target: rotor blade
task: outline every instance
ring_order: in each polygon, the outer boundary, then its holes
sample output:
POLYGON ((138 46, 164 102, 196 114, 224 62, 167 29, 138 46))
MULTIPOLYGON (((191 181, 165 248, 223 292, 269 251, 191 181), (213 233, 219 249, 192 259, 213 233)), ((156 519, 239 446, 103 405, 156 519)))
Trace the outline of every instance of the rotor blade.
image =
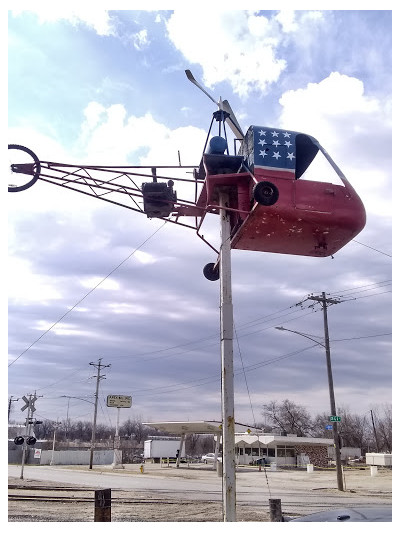
POLYGON ((228 123, 236 137, 241 140, 243 140, 244 136, 244 134, 239 124, 229 103, 226 99, 222 103, 222 109, 227 112, 229 113, 229 117, 227 119, 228 123))
POLYGON ((194 77, 190 70, 185 70, 186 75, 188 79, 210 98, 220 109, 220 104, 200 85, 194 77))
POLYGON ((217 102, 197 81, 194 77, 190 70, 185 70, 186 75, 188 79, 210 98, 218 107, 220 109, 227 112, 231 116, 227 117, 228 123, 234 134, 239 140, 243 140, 244 134, 239 124, 229 103, 227 100, 217 102))

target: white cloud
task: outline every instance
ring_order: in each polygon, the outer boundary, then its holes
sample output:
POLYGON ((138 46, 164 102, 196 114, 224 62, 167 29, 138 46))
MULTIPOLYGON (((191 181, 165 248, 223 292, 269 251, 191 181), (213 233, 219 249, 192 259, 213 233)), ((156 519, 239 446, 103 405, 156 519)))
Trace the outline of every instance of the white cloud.
POLYGON ((279 101, 282 107, 279 126, 311 135, 318 139, 339 166, 362 197, 368 212, 389 215, 391 208, 390 176, 391 124, 390 106, 365 93, 363 82, 356 78, 334 72, 318 83, 310 83, 304 88, 288 91, 282 95, 279 101), (387 194, 381 194, 386 188, 387 194))
POLYGON ((141 50, 150 43, 149 42, 147 35, 147 31, 146 29, 142 29, 142 30, 135 34, 134 33, 133 40, 133 44, 136 50, 141 50))
POLYGON ((242 97, 247 97, 250 91, 255 90, 265 93, 269 84, 276 81, 286 66, 285 60, 276 57, 276 48, 281 39, 280 25, 276 19, 257 15, 255 12, 237 11, 224 12, 215 10, 211 17, 207 10, 191 8, 190 11, 178 10, 173 13, 167 22, 167 28, 169 37, 176 47, 189 62, 201 64, 203 71, 203 79, 206 85, 210 87, 217 83, 224 81, 230 81, 234 91, 242 97), (205 38, 205 28, 207 28, 207 36, 214 36, 205 38))
POLYGON ((320 11, 298 12, 287 10, 278 12, 268 18, 256 11, 247 11, 243 10, 225 11, 214 9, 211 18, 207 10, 191 8, 190 11, 178 9, 171 15, 166 24, 169 37, 175 46, 189 62, 201 65, 203 72, 203 81, 209 87, 226 80, 231 84, 233 91, 243 98, 248 97, 251 92, 267 93, 270 85, 277 82, 287 65, 284 53, 278 49, 290 39, 297 40, 301 31, 301 44, 305 40, 305 36, 324 18, 320 11), (205 27, 207 36, 213 36, 205 38, 205 27))
POLYGON ((39 301, 43 302, 53 300, 58 300, 62 298, 61 294, 55 287, 51 280, 44 276, 40 276, 32 272, 31 264, 27 261, 10 255, 7 262, 8 270, 8 293, 10 302, 20 305, 26 305, 30 303, 39 301))
MULTIPOLYGON (((30 11, 36 14, 41 24, 52 23, 61 20, 65 20, 75 26, 83 24, 95 30, 98 35, 114 35, 115 31, 112 20, 107 10, 103 9, 97 9, 91 5, 88 7, 79 7, 78 9, 47 3, 45 5, 41 5, 33 9, 23 10, 25 11, 30 11)), ((22 10, 13 10, 13 15, 18 17, 22 10)))
POLYGON ((101 277, 93 277, 87 278, 80 280, 80 283, 83 287, 91 289, 96 287, 96 290, 99 289, 115 291, 119 290, 120 286, 118 282, 113 279, 109 278, 105 279, 101 277))

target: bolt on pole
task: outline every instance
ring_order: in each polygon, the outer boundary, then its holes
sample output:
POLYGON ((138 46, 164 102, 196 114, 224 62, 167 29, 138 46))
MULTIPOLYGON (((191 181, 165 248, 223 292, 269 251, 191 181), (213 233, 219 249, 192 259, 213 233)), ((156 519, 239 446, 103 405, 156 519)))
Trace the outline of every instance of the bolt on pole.
POLYGON ((232 299, 230 225, 228 211, 222 207, 229 207, 229 194, 221 191, 219 196, 220 202, 221 243, 220 258, 220 325, 221 347, 221 388, 222 416, 223 460, 223 518, 225 522, 236 522, 236 489, 235 466, 235 433, 234 410, 234 383, 233 360, 233 308, 232 299))

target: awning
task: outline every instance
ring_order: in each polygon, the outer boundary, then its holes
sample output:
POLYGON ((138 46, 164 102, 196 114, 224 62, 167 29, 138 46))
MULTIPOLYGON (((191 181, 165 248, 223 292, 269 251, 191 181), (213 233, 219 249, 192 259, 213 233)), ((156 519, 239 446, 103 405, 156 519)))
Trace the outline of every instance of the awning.
MULTIPOLYGON (((222 421, 197 421, 191 422, 169 421, 167 422, 144 422, 143 424, 148 427, 178 435, 187 434, 222 434, 222 421)), ((235 423, 235 433, 251 433, 259 431, 256 428, 238 423, 235 423)))

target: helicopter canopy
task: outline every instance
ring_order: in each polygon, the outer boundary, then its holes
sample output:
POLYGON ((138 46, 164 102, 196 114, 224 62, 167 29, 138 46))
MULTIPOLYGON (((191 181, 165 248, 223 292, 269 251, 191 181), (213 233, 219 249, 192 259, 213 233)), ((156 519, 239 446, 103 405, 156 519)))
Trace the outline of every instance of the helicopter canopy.
POLYGON ((244 156, 244 160, 247 167, 253 172, 255 168, 268 170, 281 171, 291 177, 300 178, 311 163, 315 157, 319 149, 318 141, 309 135, 293 131, 267 127, 251 125, 248 129, 238 154, 244 156))

